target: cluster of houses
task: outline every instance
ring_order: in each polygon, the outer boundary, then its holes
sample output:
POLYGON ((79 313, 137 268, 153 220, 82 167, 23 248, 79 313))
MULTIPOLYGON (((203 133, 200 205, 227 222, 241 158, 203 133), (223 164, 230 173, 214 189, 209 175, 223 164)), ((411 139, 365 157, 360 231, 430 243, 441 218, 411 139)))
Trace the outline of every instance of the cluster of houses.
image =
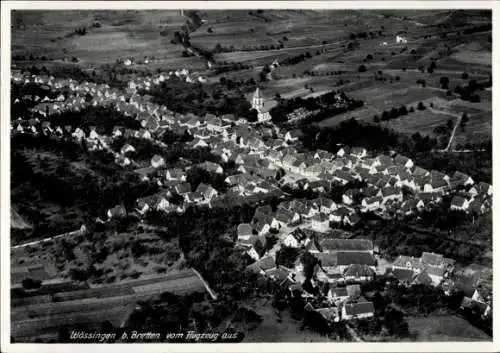
MULTIPOLYGON (((281 202, 274 212, 269 205, 257 208, 253 220, 238 226, 236 243, 257 261, 249 267, 266 276, 279 280, 292 291, 301 290, 299 280, 304 266, 298 261, 293 269, 275 265, 275 253, 282 246, 305 249, 318 259, 314 280, 332 286, 327 296, 329 305, 315 309, 326 317, 345 320, 373 315, 373 304, 361 297, 354 295, 352 284, 374 279, 377 263, 372 242, 365 239, 344 239, 328 237, 326 233, 339 226, 354 226, 361 221, 360 214, 371 212, 387 217, 406 216, 440 203, 444 195, 453 194, 450 209, 482 213, 491 209, 492 187, 485 183, 475 183, 470 176, 457 172, 451 177, 435 170, 429 171, 415 165, 411 159, 399 154, 371 156, 365 148, 343 146, 335 153, 323 151, 300 152, 301 130, 284 131, 275 126, 263 110, 263 100, 258 89, 251 100, 259 115, 259 124, 251 124, 232 115, 217 116, 210 114, 201 117, 191 114, 176 114, 164 106, 150 103, 136 92, 164 81, 170 76, 189 77, 189 72, 184 70, 153 78, 130 82, 128 88, 123 91, 87 82, 80 83, 73 80, 14 75, 13 81, 49 86, 55 92, 54 97, 19 97, 36 104, 32 110, 36 118, 11 120, 12 133, 44 134, 56 137, 67 137, 86 142, 89 149, 104 149, 114 154, 116 163, 134 170, 143 180, 157 183, 162 187, 160 193, 139 198, 133 211, 142 215, 152 210, 181 213, 190 205, 209 206, 224 195, 208 184, 202 182, 194 190, 187 180, 187 172, 192 165, 182 168, 167 168, 164 158, 159 154, 151 156, 149 165, 138 165, 129 157, 136 147, 126 143, 116 152, 109 147, 114 140, 123 136, 145 139, 166 147, 158 138, 165 132, 191 136, 184 145, 192 149, 204 148, 219 159, 220 163, 204 162, 194 166, 215 174, 224 174, 223 163, 234 163, 238 173, 225 176, 228 192, 243 198, 268 194, 286 186, 308 190, 322 194, 337 186, 346 187, 340 203, 322 195, 312 200, 298 199, 281 202), (115 126, 109 135, 93 127, 54 126, 42 119, 68 110, 79 111, 88 106, 111 107, 128 118, 139 121, 141 128, 136 130, 115 126), (279 241, 269 251, 267 241, 269 233, 278 234, 279 241), (172 196, 180 196, 181 202, 172 202, 172 196), (349 185, 364 185, 350 188, 349 185)), ((453 269, 453 261, 436 254, 424 253, 420 259, 401 256, 392 264, 391 273, 403 283, 441 284, 453 269)), ((123 217, 128 211, 121 205, 117 205, 106 212, 108 219, 123 217)))
POLYGON ((425 284, 434 286, 438 286, 453 273, 455 262, 453 259, 446 258, 439 254, 424 252, 420 258, 418 258, 407 256, 400 256, 395 260, 390 269, 389 273, 398 279, 402 283, 407 285, 416 284, 425 284))

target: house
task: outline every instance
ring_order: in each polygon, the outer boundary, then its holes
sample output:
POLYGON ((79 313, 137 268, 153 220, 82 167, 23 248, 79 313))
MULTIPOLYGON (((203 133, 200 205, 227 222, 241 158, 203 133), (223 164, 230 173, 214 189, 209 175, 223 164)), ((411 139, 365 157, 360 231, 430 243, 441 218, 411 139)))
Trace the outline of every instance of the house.
POLYGON ((479 182, 477 185, 477 187, 479 194, 490 196, 491 196, 493 192, 492 185, 484 182, 479 182))
POLYGON ((477 215, 483 214, 485 213, 487 209, 485 205, 481 201, 477 200, 475 200, 470 203, 469 208, 468 208, 471 213, 477 215))
POLYGON ((336 303, 343 302, 350 298, 346 287, 333 287, 328 290, 327 298, 330 303, 336 303))
POLYGON ((336 210, 330 213, 329 217, 330 221, 337 222, 335 223, 340 223, 344 221, 345 217, 351 215, 352 213, 352 211, 351 210, 347 208, 342 206, 336 210))
POLYGON ((286 133, 285 136, 285 142, 289 143, 298 141, 303 135, 302 131, 299 129, 294 129, 296 130, 291 130, 286 133))
POLYGON ((413 282, 415 278, 417 273, 411 269, 401 268, 394 268, 389 271, 388 273, 391 277, 392 276, 398 280, 401 284, 408 286, 410 286, 413 282))
POLYGON ((323 252, 339 252, 337 251, 347 252, 351 251, 356 252, 366 252, 373 253, 374 246, 371 240, 365 239, 347 239, 325 238, 320 243, 320 247, 323 252))
POLYGON ((150 139, 152 138, 151 132, 150 131, 143 128, 141 128, 136 134, 136 136, 137 138, 150 139))
POLYGON ((129 144, 125 144, 120 150, 120 152, 123 156, 124 155, 129 152, 134 152, 136 151, 134 147, 133 146, 129 144))
POLYGON ((356 303, 349 304, 345 303, 342 309, 342 320, 362 319, 372 317, 374 316, 374 307, 372 302, 360 302, 356 303))
POLYGON ((300 220, 300 217, 298 213, 291 210, 289 210, 285 208, 279 207, 273 220, 271 224, 271 228, 279 230, 281 227, 296 223, 300 220))
POLYGON ((327 307, 325 308, 321 308, 313 309, 318 313, 329 323, 335 322, 339 322, 340 320, 340 315, 337 307, 327 307))
POLYGON ((373 197, 367 197, 363 198, 362 203, 362 210, 366 212, 370 211, 374 211, 380 208, 382 204, 383 200, 383 198, 379 196, 375 196, 373 197))
POLYGON ((445 278, 446 270, 445 268, 436 266, 427 266, 423 272, 425 271, 428 276, 431 280, 430 284, 434 286, 438 286, 443 280, 445 278))
POLYGON ((175 185, 174 187, 174 191, 179 195, 183 195, 188 193, 192 191, 191 186, 189 183, 185 182, 186 183, 180 183, 175 185))
POLYGON ((416 211, 420 211, 424 209, 425 205, 423 201, 424 200, 420 200, 414 199, 413 198, 405 201, 401 204, 401 209, 400 207, 401 212, 405 215, 409 215, 414 213, 416 211))
POLYGON ((417 272, 421 272, 419 271, 423 270, 424 266, 420 261, 420 259, 418 258, 407 256, 400 255, 393 263, 392 266, 392 270, 399 269, 404 269, 411 270, 417 272))
POLYGON ((401 36, 397 35, 396 38, 396 43, 406 44, 407 43, 407 39, 401 36))
POLYGON ((423 265, 427 265, 441 267, 445 266, 445 263, 443 255, 434 253, 427 252, 423 252, 420 260, 423 265))
POLYGON ((390 187, 386 187, 381 189, 381 195, 383 199, 382 203, 386 203, 389 201, 403 202, 403 197, 402 190, 399 188, 390 187))
POLYGON ((361 221, 361 218, 355 213, 350 213, 350 214, 345 216, 343 220, 344 224, 352 227, 353 226, 357 224, 361 221))
POLYGON ((335 254, 323 253, 314 253, 314 255, 318 260, 320 267, 327 276, 331 277, 335 276, 336 277, 340 277, 342 272, 341 273, 342 270, 337 267, 337 260, 335 254))
POLYGON ((452 187, 463 186, 467 186, 474 185, 474 181, 469 175, 456 171, 452 176, 450 179, 450 183, 452 187))
POLYGON ((452 210, 462 211, 466 211, 469 207, 469 201, 463 197, 457 195, 452 198, 450 208, 452 210))
POLYGON ((343 158, 350 154, 350 152, 351 148, 348 146, 343 146, 337 151, 336 156, 342 158, 343 158))
POLYGON ((329 228, 329 218, 326 214, 322 213, 317 213, 319 214, 314 215, 312 219, 312 229, 319 232, 326 232, 329 228))
POLYGON ((86 137, 85 133, 81 128, 77 127, 72 134, 72 137, 80 141, 84 139, 86 137))
POLYGON ((122 205, 118 205, 112 208, 107 211, 107 215, 109 219, 116 218, 120 218, 125 217, 127 213, 125 209, 122 205))
POLYGON ((99 135, 96 130, 98 128, 95 126, 89 126, 89 130, 90 130, 88 139, 94 140, 99 139, 99 135))
POLYGON ((139 213, 144 214, 151 210, 155 210, 168 211, 170 204, 164 195, 157 194, 146 197, 141 198, 137 200, 137 209, 139 213))
POLYGON ((151 160, 151 166, 154 168, 158 168, 164 165, 165 163, 164 159, 160 156, 158 155, 154 155, 151 160))
POLYGON ((347 281, 368 281, 373 279, 375 275, 374 270, 367 265, 359 264, 353 264, 348 266, 344 273, 344 279, 347 281))
POLYGON ((360 191, 357 189, 350 189, 346 191, 342 196, 343 203, 349 205, 353 204, 357 198, 357 197, 361 195, 360 191))
POLYGON ((353 178, 347 171, 343 170, 335 170, 332 174, 332 178, 333 180, 338 182, 343 185, 345 185, 349 182, 353 180, 353 178))
POLYGON ((253 235, 253 230, 250 224, 248 223, 242 223, 238 225, 237 230, 237 234, 238 240, 249 240, 252 235, 253 235))
POLYGON ((395 164, 402 166, 407 169, 410 169, 414 167, 414 162, 409 158, 405 156, 399 154, 395 156, 394 159, 395 164))
POLYGON ((376 261, 372 254, 368 252, 338 252, 333 253, 336 257, 336 264, 341 271, 345 271, 350 265, 355 264, 366 265, 370 267, 374 270, 374 268, 376 261))
POLYGON ((337 205, 331 199, 324 197, 321 196, 314 200, 313 199, 314 204, 318 207, 320 212, 323 213, 328 214, 337 209, 337 205))
POLYGON ((330 152, 322 150, 317 150, 314 155, 313 158, 318 159, 325 161, 331 161, 334 157, 334 155, 330 152))
POLYGON ((166 171, 166 180, 169 181, 180 181, 185 182, 186 180, 186 176, 185 172, 178 168, 174 168, 166 171))
POLYGON ((365 148, 359 147, 353 147, 350 152, 350 155, 359 159, 364 158, 367 156, 367 151, 365 148))
POLYGON ((196 189, 196 193, 198 193, 202 195, 203 199, 203 201, 208 202, 209 202, 215 197, 218 195, 218 191, 214 189, 211 185, 203 184, 205 183, 200 183, 196 189))
POLYGON ((200 168, 208 172, 218 174, 222 174, 223 172, 223 167, 218 164, 213 162, 207 161, 206 161, 196 165, 200 168))
POLYGON ((255 215, 251 223, 254 230, 260 235, 262 235, 268 233, 271 227, 270 226, 272 222, 273 218, 271 214, 258 214, 260 215, 255 215))

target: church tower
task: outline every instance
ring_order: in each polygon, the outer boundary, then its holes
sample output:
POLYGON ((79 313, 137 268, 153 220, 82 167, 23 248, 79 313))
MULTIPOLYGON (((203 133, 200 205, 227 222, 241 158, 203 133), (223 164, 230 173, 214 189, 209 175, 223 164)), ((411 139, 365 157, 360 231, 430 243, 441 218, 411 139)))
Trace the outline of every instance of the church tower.
POLYGON ((260 89, 257 87, 255 92, 254 93, 252 101, 252 108, 257 110, 259 113, 262 112, 264 105, 264 99, 261 95, 260 93, 260 89))

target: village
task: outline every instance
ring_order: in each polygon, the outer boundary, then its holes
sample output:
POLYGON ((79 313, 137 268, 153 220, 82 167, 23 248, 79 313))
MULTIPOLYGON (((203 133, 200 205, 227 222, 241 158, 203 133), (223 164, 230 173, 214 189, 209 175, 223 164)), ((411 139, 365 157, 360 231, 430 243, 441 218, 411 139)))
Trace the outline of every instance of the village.
MULTIPOLYGON (((171 112, 166 106, 146 102, 138 92, 139 88, 146 90, 167 80, 191 80, 188 69, 152 76, 130 81, 127 89, 123 91, 105 85, 32 75, 13 74, 13 83, 25 85, 32 84, 48 86, 52 97, 27 96, 14 98, 13 105, 31 102, 31 118, 12 116, 11 134, 44 135, 54 139, 69 139, 85 145, 89 151, 104 151, 111 154, 119 167, 135 171, 143 181, 157 184, 162 192, 138 198, 135 209, 127 209, 122 205, 110 205, 107 213, 95 221, 103 223, 133 213, 141 217, 154 210, 169 213, 182 213, 190 206, 210 208, 227 202, 228 197, 258 200, 274 193, 285 194, 291 190, 301 190, 318 194, 316 199, 294 199, 281 202, 275 211, 268 205, 258 207, 251 223, 242 223, 234 231, 235 246, 241 248, 256 261, 248 269, 276 282, 309 301, 306 310, 315 310, 330 321, 351 320, 374 316, 373 302, 360 295, 359 284, 371 281, 378 275, 389 275, 406 285, 417 283, 451 289, 455 261, 436 253, 422 253, 419 259, 402 254, 391 264, 379 256, 379 251, 370 239, 351 238, 341 230, 356 227, 366 214, 374 214, 385 219, 418 216, 419 211, 436 207, 446 195, 452 199, 448 210, 480 215, 492 210, 492 186, 483 182, 476 182, 469 176, 458 171, 451 175, 418 167, 412 159, 400 154, 374 155, 363 147, 341 146, 335 154, 327 151, 305 151, 301 144, 301 131, 279 128, 271 122, 269 113, 263 109, 265 99, 257 88, 252 98, 252 106, 258 113, 258 122, 252 123, 231 115, 219 116, 208 114, 202 117, 171 112), (135 147, 128 142, 114 149, 115 143, 131 137, 146 140, 161 148, 169 147, 161 140, 165 133, 191 137, 184 143, 187 150, 206 149, 220 162, 207 161, 195 164, 186 160, 175 167, 167 167, 164 156, 160 153, 149 156, 145 162, 133 159, 135 147), (111 108, 141 125, 136 130, 116 125, 109 135, 98 126, 84 128, 72 125, 70 121, 60 125, 51 124, 48 118, 59 115, 66 111, 80 111, 90 106, 111 108), (312 254, 317 260, 311 282, 313 289, 327 284, 327 289, 319 298, 302 288, 304 280, 304 265, 298 258, 291 268, 276 264, 276 255, 282 248, 294 248, 312 254), (218 190, 206 180, 193 189, 186 177, 192 168, 202 169, 210 175, 224 176, 227 192, 218 190), (333 187, 343 187, 342 202, 336 202, 324 195, 333 187), (237 173, 226 176, 224 166, 233 162, 237 173), (266 245, 269 233, 278 240, 271 246, 266 245)), ((485 317, 491 313, 492 293, 481 293, 474 287, 466 296, 462 305, 480 305, 485 317)))

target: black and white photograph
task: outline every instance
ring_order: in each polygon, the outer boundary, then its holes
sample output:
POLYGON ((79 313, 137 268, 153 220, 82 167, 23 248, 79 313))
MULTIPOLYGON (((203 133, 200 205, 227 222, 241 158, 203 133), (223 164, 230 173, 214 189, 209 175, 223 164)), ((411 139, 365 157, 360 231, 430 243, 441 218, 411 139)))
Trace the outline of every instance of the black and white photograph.
POLYGON ((487 343, 493 351, 493 107, 493 5, 488 1, 472 8, 433 5, 392 9, 367 7, 335 8, 335 1, 322 8, 306 2, 292 7, 245 3, 206 2, 165 7, 152 1, 147 8, 100 2, 43 6, 17 8, 14 0, 2 12, 2 32, 7 31, 10 43, 2 42, 2 110, 2 173, 7 189, 2 189, 3 256, 2 301, 8 300, 8 341, 1 344, 35 343, 41 349, 58 343, 85 344, 184 344, 185 348, 224 343, 226 348, 248 343, 321 343, 329 351, 337 344, 392 343, 455 343, 457 351, 470 344, 487 343))

